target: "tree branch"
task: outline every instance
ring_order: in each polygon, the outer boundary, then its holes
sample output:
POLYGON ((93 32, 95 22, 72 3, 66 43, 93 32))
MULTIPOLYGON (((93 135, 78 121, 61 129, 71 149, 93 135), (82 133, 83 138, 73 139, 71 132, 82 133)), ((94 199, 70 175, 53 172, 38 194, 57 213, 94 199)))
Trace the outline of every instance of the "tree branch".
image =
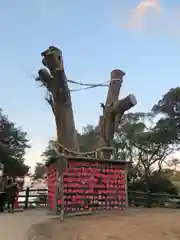
POLYGON ((52 92, 52 82, 54 78, 52 78, 54 77, 50 75, 47 69, 40 69, 38 72, 39 77, 35 80, 40 81, 41 81, 45 87, 47 87, 48 90, 52 92))
POLYGON ((125 111, 129 110, 131 108, 137 104, 137 101, 134 95, 131 94, 129 95, 123 99, 119 100, 113 104, 113 106, 111 108, 111 112, 116 115, 117 114, 123 115, 125 111))

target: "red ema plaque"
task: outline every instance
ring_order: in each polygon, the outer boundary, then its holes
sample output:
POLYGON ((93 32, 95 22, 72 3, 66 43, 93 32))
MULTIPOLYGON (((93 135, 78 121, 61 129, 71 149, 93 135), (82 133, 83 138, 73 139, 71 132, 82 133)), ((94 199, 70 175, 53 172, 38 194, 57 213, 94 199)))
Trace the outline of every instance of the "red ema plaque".
MULTIPOLYGON (((119 208, 122 209, 125 202, 125 173, 122 165, 113 164, 107 163, 94 162, 74 161, 68 160, 68 166, 64 175, 64 208, 65 212, 69 212, 88 211, 103 211, 111 210, 119 208)), ((61 204, 61 201, 58 202, 61 204)))

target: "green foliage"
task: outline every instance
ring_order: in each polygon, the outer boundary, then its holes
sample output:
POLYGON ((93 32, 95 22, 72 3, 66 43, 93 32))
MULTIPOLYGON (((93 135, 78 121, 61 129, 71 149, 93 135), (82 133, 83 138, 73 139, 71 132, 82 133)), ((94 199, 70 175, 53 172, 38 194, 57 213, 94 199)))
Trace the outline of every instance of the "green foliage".
POLYGON ((22 129, 16 127, 15 124, 8 120, 8 117, 4 116, 1 109, 0 114, 0 161, 4 166, 4 173, 8 175, 15 176, 22 176, 26 175, 29 169, 30 168, 26 165, 24 163, 25 150, 29 147, 27 138, 27 133, 26 133, 20 130, 22 129))
POLYGON ((160 125, 164 127, 162 128, 166 128, 166 131, 163 133, 165 140, 170 137, 171 141, 171 142, 175 142, 178 144, 179 144, 180 136, 180 89, 178 86, 177 88, 173 88, 168 91, 158 102, 158 103, 153 106, 152 111, 156 114, 162 114, 166 117, 160 120, 160 125))
POLYGON ((173 88, 168 91, 165 95, 163 95, 162 99, 159 100, 157 104, 154 105, 152 111, 157 114, 160 113, 161 113, 172 118, 178 117, 179 119, 180 115, 180 89, 178 86, 177 88, 173 88))
POLYGON ((42 179, 43 179, 46 172, 46 168, 44 164, 42 163, 37 162, 35 168, 35 170, 33 176, 33 180, 42 179))
POLYGON ((123 158, 131 162, 132 162, 131 168, 129 170, 128 179, 132 186, 148 191, 155 188, 152 184, 153 180, 152 178, 155 169, 162 170, 162 166, 166 161, 167 157, 176 150, 177 145, 176 144, 177 136, 174 132, 174 129, 171 128, 171 122, 161 119, 156 122, 155 119, 155 115, 148 113, 131 113, 123 116, 121 124, 119 128, 119 134, 117 134, 115 138, 116 154, 115 158, 123 158))
POLYGON ((77 135, 78 145, 79 143, 79 148, 80 152, 88 152, 94 150, 96 147, 98 132, 98 131, 97 127, 95 127, 91 125, 86 125, 88 126, 84 127, 82 133, 78 133, 77 135))
MULTIPOLYGON (((155 193, 166 193, 176 195, 178 194, 178 189, 173 183, 163 172, 155 171, 151 174, 151 175, 149 179, 149 191, 155 193)), ((129 182, 128 186, 130 190, 139 191, 145 191, 147 190, 146 183, 146 179, 143 177, 134 182, 133 183, 129 182)))
POLYGON ((53 147, 52 149, 52 145, 56 144, 55 143, 55 141, 51 140, 50 140, 48 144, 48 145, 43 153, 42 152, 43 161, 45 164, 51 160, 49 159, 57 158, 58 156, 54 149, 53 147))

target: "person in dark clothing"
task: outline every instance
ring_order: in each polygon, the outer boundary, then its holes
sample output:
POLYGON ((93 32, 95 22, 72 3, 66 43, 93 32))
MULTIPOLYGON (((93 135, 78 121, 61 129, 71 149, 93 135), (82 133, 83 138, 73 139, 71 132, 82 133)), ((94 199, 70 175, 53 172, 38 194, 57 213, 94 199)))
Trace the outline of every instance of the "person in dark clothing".
POLYGON ((16 182, 14 182, 12 178, 9 178, 6 185, 5 186, 6 198, 8 211, 10 212, 11 209, 11 212, 14 212, 14 207, 16 195, 17 194, 18 186, 16 182))
POLYGON ((0 185, 0 212, 4 212, 4 208, 5 202, 6 194, 4 190, 4 189, 6 182, 6 178, 1 178, 0 185))
POLYGON ((0 192, 0 212, 4 212, 5 198, 5 192, 0 192))

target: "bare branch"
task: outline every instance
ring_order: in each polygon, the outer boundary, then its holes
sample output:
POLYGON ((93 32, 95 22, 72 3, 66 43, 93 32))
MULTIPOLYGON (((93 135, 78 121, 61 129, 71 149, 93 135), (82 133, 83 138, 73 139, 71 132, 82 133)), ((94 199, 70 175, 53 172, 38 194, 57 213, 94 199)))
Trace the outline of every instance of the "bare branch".
POLYGON ((35 79, 38 81, 41 81, 42 82, 44 86, 46 86, 48 90, 52 92, 52 82, 54 78, 52 78, 54 77, 50 75, 47 69, 40 69, 38 72, 39 77, 35 79))
POLYGON ((112 107, 111 110, 113 114, 120 114, 120 115, 124 114, 124 112, 128 110, 137 104, 137 101, 134 95, 131 94, 129 95, 123 99, 120 100, 116 102, 115 103, 112 107))

